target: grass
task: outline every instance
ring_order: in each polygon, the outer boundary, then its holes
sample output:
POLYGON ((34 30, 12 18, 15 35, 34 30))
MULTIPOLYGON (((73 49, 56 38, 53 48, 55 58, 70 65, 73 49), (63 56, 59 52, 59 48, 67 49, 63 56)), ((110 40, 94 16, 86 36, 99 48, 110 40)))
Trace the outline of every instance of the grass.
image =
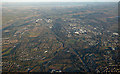
POLYGON ((2 52, 6 51, 8 49, 2 49, 2 52))
POLYGON ((11 47, 9 50, 1 54, 4 55, 2 56, 9 54, 12 49, 11 47))

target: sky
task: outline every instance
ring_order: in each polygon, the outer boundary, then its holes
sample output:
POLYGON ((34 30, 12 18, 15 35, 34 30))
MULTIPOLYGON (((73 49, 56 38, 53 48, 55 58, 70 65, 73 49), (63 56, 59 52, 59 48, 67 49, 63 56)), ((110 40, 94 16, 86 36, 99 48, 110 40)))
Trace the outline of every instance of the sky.
POLYGON ((119 2, 120 0, 2 0, 2 2, 119 2))

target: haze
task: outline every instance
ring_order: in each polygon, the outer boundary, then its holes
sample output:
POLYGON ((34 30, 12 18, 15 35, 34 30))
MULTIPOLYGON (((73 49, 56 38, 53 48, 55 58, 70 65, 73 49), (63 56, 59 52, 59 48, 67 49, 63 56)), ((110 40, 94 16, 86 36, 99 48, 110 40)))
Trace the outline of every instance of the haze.
POLYGON ((71 0, 2 0, 2 2, 118 2, 120 0, 73 0, 75 1, 71 0))

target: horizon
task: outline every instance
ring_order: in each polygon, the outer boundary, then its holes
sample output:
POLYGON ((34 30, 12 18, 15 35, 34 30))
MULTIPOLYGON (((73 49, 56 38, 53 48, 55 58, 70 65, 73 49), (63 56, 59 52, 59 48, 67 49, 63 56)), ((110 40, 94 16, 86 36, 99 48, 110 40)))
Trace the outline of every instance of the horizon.
POLYGON ((1 2, 119 2, 119 0, 83 0, 85 1, 77 0, 74 1, 70 0, 43 0, 45 1, 41 0, 35 0, 37 1, 31 0, 1 0, 1 2))

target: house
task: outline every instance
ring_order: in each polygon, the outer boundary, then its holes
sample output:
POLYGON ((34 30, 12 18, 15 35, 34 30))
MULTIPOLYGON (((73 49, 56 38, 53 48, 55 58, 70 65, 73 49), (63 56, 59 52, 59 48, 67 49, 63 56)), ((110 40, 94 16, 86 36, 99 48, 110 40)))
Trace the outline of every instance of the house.
POLYGON ((45 53, 49 52, 47 51, 43 52, 45 53))
POLYGON ((75 34, 79 34, 79 32, 75 32, 75 34))

